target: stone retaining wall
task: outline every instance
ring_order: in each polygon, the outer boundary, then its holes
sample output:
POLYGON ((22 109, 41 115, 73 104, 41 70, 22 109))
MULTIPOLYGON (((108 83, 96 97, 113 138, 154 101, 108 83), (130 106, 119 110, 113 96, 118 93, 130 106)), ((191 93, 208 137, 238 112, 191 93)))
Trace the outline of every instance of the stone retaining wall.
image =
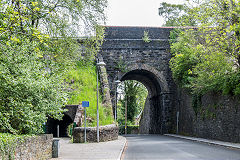
MULTIPOLYGON (((52 144, 53 138, 52 134, 44 134, 46 135, 42 135, 30 137, 25 138, 22 142, 18 141, 17 144, 16 149, 15 147, 15 155, 9 155, 13 158, 13 156, 15 160, 44 160, 51 159, 52 157, 52 144)), ((10 159, 5 157, 9 157, 8 155, 2 156, 4 155, 0 155, 0 159, 10 159), (6 158, 3 158, 4 157, 6 158)), ((11 145, 10 148, 6 149, 10 151, 10 152, 13 151, 14 151, 14 150, 11 145)), ((8 153, 11 154, 13 154, 12 153, 8 153)))
MULTIPOLYGON (((114 140, 118 139, 118 126, 114 124, 110 125, 102 126, 99 127, 99 141, 101 142, 114 140)), ((73 142, 76 143, 84 143, 84 127, 75 127, 73 133, 73 142)), ((97 142, 97 131, 96 127, 88 127, 86 128, 87 136, 87 142, 97 142)))
POLYGON ((180 134, 193 136, 200 137, 208 139, 213 139, 231 142, 235 142, 240 143, 240 97, 224 96, 219 93, 209 93, 202 96, 200 100, 200 105, 196 106, 197 108, 194 109, 192 104, 193 100, 191 96, 184 91, 180 91, 179 94, 180 97, 179 102, 179 109, 180 113, 179 122, 179 128, 180 134))

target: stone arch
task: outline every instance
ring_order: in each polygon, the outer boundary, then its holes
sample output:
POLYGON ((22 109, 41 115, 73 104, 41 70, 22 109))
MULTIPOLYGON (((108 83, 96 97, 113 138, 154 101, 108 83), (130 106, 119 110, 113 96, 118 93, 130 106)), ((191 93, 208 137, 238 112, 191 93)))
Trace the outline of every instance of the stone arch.
POLYGON ((169 102, 169 96, 165 96, 169 93, 169 88, 166 79, 162 73, 158 71, 154 68, 146 64, 136 64, 127 67, 128 72, 122 73, 121 71, 120 74, 116 76, 118 77, 120 81, 131 80, 136 80, 142 83, 148 90, 148 96, 146 100, 145 106, 140 125, 140 132, 142 133, 149 134, 162 134, 167 133, 168 127, 166 126, 168 115, 167 117, 168 112, 167 108, 169 108, 169 104, 165 102, 169 102))
POLYGON ((150 74, 154 75, 154 77, 157 81, 161 88, 161 92, 169 92, 169 88, 165 77, 164 76, 162 72, 160 72, 153 67, 150 66, 146 64, 137 64, 128 66, 127 67, 128 72, 124 73, 120 72, 120 76, 119 78, 120 80, 128 74, 133 71, 137 71, 137 70, 141 72, 141 71, 145 71, 150 73, 150 74))

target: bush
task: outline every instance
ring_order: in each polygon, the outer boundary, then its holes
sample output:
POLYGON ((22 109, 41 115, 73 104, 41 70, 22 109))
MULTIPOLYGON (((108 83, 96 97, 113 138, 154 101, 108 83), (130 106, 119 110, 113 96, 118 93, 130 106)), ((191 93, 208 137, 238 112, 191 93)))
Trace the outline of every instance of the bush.
MULTIPOLYGON (((240 61, 239 48, 240 41, 239 32, 240 21, 235 18, 236 15, 240 10, 238 1, 220 0, 214 0, 210 1, 204 0, 198 5, 190 7, 186 13, 187 16, 181 24, 186 25, 185 21, 192 20, 199 26, 195 29, 186 28, 180 33, 174 30, 170 35, 172 39, 171 50, 173 56, 170 62, 173 77, 175 80, 181 87, 189 89, 193 94, 199 95, 213 91, 221 92, 224 94, 239 95, 240 91, 239 86, 240 86, 239 79, 240 79, 239 72, 240 61), (177 39, 176 34, 178 34, 177 39)), ((183 18, 180 14, 178 18, 179 19, 183 18)))
POLYGON ((15 152, 17 145, 19 142, 23 142, 25 138, 30 137, 32 136, 30 135, 14 135, 7 133, 0 133, 0 158, 3 160, 14 160, 15 158, 15 152))
MULTIPOLYGON (((62 108, 67 99, 67 94, 64 93, 62 87, 62 80, 60 75, 54 72, 48 73, 45 69, 46 60, 39 56, 36 50, 37 44, 33 42, 26 40, 19 45, 14 42, 8 44, 0 47, 0 132, 7 132, 17 134, 26 134, 41 133, 43 132, 42 127, 46 121, 48 116, 58 119, 60 119, 64 110, 62 108)), ((58 71, 57 65, 52 62, 50 69, 54 68, 58 71)))

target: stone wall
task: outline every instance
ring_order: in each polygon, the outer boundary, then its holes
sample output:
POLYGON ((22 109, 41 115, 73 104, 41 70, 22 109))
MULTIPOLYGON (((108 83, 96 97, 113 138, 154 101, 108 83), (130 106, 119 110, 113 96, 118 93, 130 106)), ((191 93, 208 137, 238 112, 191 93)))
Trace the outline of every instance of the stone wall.
POLYGON ((150 114, 151 116, 150 111, 152 110, 150 110, 151 108, 149 98, 148 96, 145 101, 144 109, 142 115, 141 114, 141 119, 139 125, 139 133, 142 134, 149 134, 150 126, 150 117, 151 119, 150 114))
MULTIPOLYGON (((102 142, 107 141, 114 140, 118 139, 118 130, 119 130, 117 125, 113 124, 112 125, 100 126, 99 129, 99 141, 102 142)), ((84 127, 75 127, 73 133, 73 142, 76 143, 84 143, 84 127)), ((97 131, 96 127, 88 127, 86 128, 87 138, 86 136, 87 142, 97 142, 97 131)))
MULTIPOLYGON (((26 138, 21 142, 17 142, 17 145, 15 151, 15 160, 46 160, 52 158, 52 146, 53 136, 50 134, 44 134, 46 135, 35 136, 26 138)), ((2 154, 1 156, 0 154, 0 159, 4 159, 2 154)), ((10 150, 13 150, 13 148, 10 148, 10 150)), ((11 147, 10 145, 9 147, 11 147)))
POLYGON ((202 96, 200 100, 200 105, 193 107, 192 103, 194 99, 185 91, 181 90, 179 93, 179 109, 180 113, 179 122, 179 130, 180 134, 189 135, 210 139, 214 139, 219 140, 233 142, 240 142, 240 97, 224 96, 219 93, 210 93, 202 96))

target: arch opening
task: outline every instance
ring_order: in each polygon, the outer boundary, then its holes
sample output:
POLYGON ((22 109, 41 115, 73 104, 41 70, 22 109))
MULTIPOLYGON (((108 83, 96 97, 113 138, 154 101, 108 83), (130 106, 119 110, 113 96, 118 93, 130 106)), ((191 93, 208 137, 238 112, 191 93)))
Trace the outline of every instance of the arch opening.
MULTIPOLYGON (((124 128, 124 127, 126 120, 128 121, 128 125, 135 125, 133 126, 139 125, 139 122, 141 118, 141 115, 143 111, 145 103, 145 100, 148 94, 148 91, 146 87, 141 83, 137 81, 133 80, 127 80, 119 84, 118 89, 118 122, 120 126, 120 134, 121 134, 125 133, 124 128)), ((134 128, 134 133, 136 133, 136 128, 134 128)))
POLYGON ((73 121, 69 115, 65 114, 64 115, 62 119, 63 120, 58 120, 51 118, 48 119, 47 123, 47 127, 46 132, 49 134, 53 134, 53 137, 57 137, 57 127, 59 124, 59 136, 62 137, 68 137, 68 133, 67 132, 68 127, 72 122, 73 124, 73 121))
POLYGON ((162 97, 161 81, 159 79, 155 74, 149 71, 141 69, 135 69, 124 74, 120 79, 121 81, 134 80, 140 82, 146 87, 148 91, 148 95, 145 101, 144 111, 143 111, 139 125, 139 129, 141 134, 163 134, 164 126, 164 115, 162 97))

